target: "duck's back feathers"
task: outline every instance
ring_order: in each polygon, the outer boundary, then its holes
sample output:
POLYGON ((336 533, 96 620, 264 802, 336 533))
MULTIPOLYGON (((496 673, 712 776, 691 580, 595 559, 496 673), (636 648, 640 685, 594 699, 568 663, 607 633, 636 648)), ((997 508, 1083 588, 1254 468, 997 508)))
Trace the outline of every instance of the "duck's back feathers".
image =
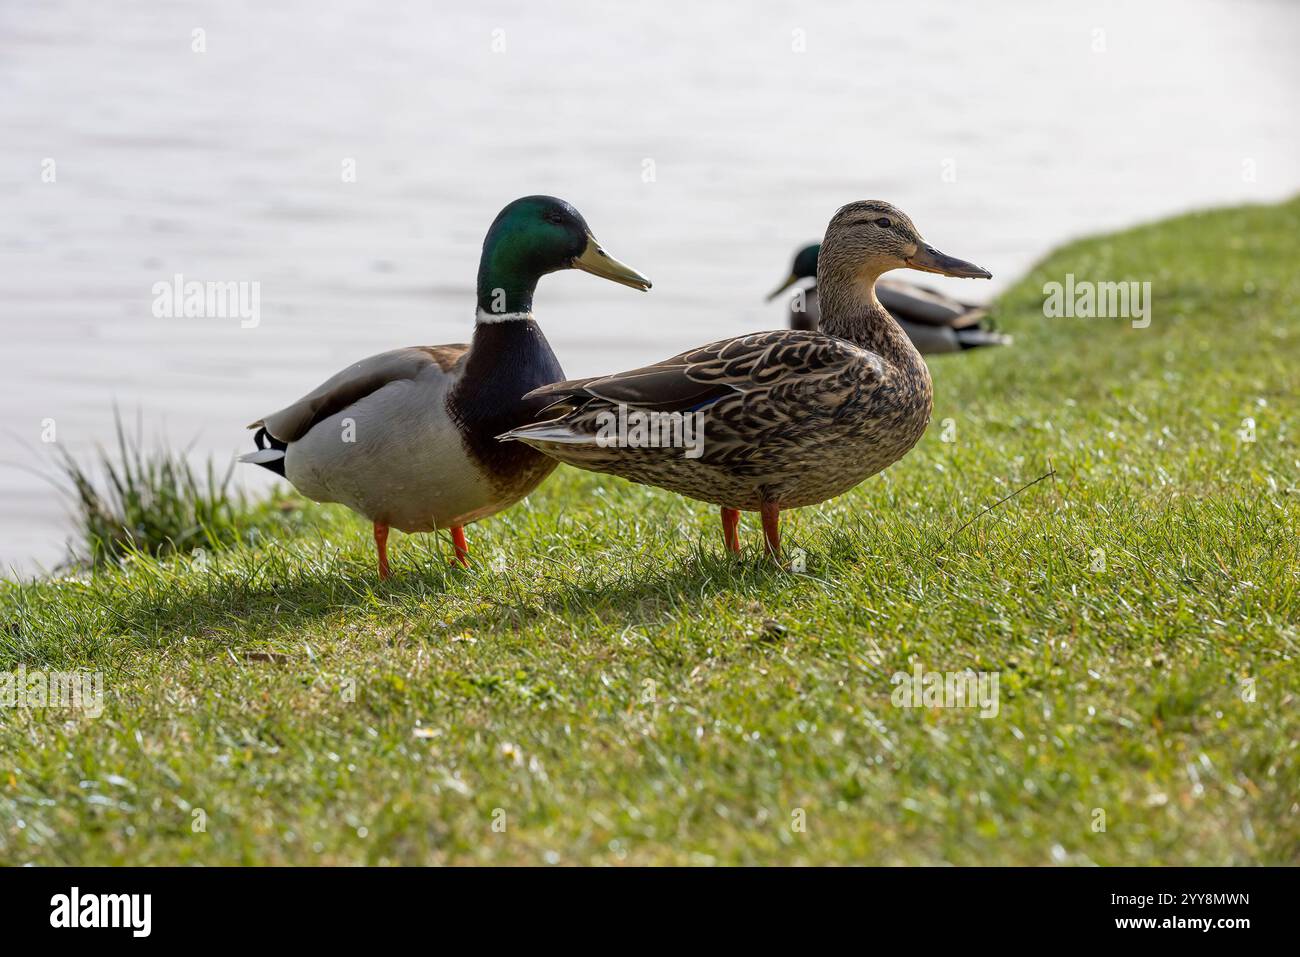
POLYGON ((284 443, 296 441, 306 435, 315 425, 393 382, 413 379, 435 366, 443 373, 450 373, 468 350, 468 344, 411 347, 389 351, 368 357, 337 373, 314 390, 292 404, 253 423, 248 427, 262 429, 272 438, 284 443))
POLYGON ((885 279, 877 280, 875 289, 878 300, 897 318, 924 325, 960 328, 978 324, 986 314, 986 309, 957 301, 930 288, 912 283, 885 279))
POLYGON ((551 384, 533 391, 527 398, 553 398, 558 400, 545 408, 541 415, 558 410, 562 403, 596 400, 610 406, 616 406, 620 403, 654 411, 685 411, 705 406, 736 390, 728 383, 702 381, 695 377, 689 358, 702 350, 676 356, 653 365, 613 375, 551 384))

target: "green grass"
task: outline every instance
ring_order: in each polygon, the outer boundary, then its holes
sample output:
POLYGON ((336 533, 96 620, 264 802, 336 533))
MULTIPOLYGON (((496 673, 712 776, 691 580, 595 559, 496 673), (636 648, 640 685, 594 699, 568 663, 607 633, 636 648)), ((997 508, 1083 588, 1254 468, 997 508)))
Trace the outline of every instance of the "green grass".
POLYGON ((231 488, 234 462, 219 476, 211 458, 203 471, 197 470, 185 454, 164 446, 147 449, 141 428, 130 435, 115 411, 115 456, 99 447, 93 461, 87 465, 62 448, 58 463, 64 487, 73 505, 77 542, 72 558, 72 565, 115 563, 130 555, 196 554, 226 548, 254 536, 267 510, 252 506, 231 488))
POLYGON ((0 668, 102 670, 109 690, 103 714, 0 708, 0 861, 11 863, 828 863, 1231 864, 1300 862, 1300 626, 1296 406, 1300 385, 1300 201, 1192 215, 1059 249, 997 303, 997 318, 1016 346, 935 360, 935 422, 913 454, 841 499, 788 516, 787 546, 807 550, 807 575, 784 573, 761 559, 755 518, 744 518, 745 560, 725 557, 714 511, 658 491, 564 469, 525 504, 468 532, 478 564, 470 573, 448 567, 449 542, 421 535, 394 541, 394 581, 377 583, 367 527, 343 510, 307 506, 272 540, 215 554, 207 565, 139 556, 82 578, 0 587, 0 668), (1118 320, 1044 319, 1041 286, 1069 272, 1080 278, 1151 280, 1155 299, 1150 329, 1118 320), (991 670, 1000 676, 1000 714, 893 707, 890 675, 919 663, 928 670, 991 670), (949 537, 982 509, 1051 468, 1057 472, 949 537))

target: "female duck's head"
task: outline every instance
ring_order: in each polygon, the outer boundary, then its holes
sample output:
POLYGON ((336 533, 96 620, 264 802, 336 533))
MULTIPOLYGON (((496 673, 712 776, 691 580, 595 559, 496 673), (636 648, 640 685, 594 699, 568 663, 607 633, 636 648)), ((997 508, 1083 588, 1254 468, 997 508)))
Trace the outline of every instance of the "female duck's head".
POLYGON ((541 276, 561 269, 576 268, 637 289, 649 290, 651 282, 633 269, 608 256, 601 248, 580 213, 568 203, 553 196, 528 196, 511 202, 499 213, 489 229, 484 242, 478 276, 478 307, 481 314, 502 316, 531 312, 534 287, 541 276))
POLYGON ((856 284, 866 282, 868 289, 881 274, 893 269, 906 268, 964 278, 991 278, 991 274, 983 268, 940 252, 924 241, 909 217, 896 207, 881 201, 860 201, 840 208, 830 222, 819 253, 817 270, 819 285, 829 279, 856 284))

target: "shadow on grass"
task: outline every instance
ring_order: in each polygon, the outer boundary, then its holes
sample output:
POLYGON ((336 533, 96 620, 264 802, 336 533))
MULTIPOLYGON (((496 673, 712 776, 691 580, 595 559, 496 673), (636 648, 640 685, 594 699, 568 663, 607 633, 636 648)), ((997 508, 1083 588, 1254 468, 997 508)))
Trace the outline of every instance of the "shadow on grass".
MULTIPOLYGON (((705 616, 720 596, 735 595, 768 600, 786 590, 831 586, 816 576, 796 575, 780 568, 755 545, 747 546, 742 558, 733 557, 711 542, 695 542, 687 552, 669 552, 661 562, 643 554, 640 560, 626 561, 611 575, 609 562, 578 568, 555 562, 553 572, 536 575, 498 574, 481 564, 466 571, 448 566, 438 551, 415 553, 394 568, 394 578, 380 582, 373 568, 348 560, 309 562, 271 549, 252 564, 201 577, 191 587, 177 588, 174 577, 153 576, 111 605, 112 617, 123 632, 172 638, 215 637, 232 644, 253 643, 341 616, 361 624, 370 615, 380 619, 401 616, 435 622, 440 632, 470 632, 525 628, 548 622, 566 630, 584 619, 612 632, 682 617, 683 608, 705 616)), ((848 534, 808 543, 814 561, 852 562, 862 554, 848 534)))
POLYGON ((784 587, 798 587, 800 581, 754 549, 741 558, 715 553, 696 545, 690 554, 652 568, 632 567, 612 577, 586 574, 574 579, 552 578, 550 587, 540 591, 507 588, 481 597, 489 606, 450 619, 445 627, 454 631, 494 630, 504 627, 521 628, 550 620, 568 628, 586 619, 595 620, 612 633, 628 627, 649 625, 669 619, 686 606, 701 615, 709 612, 711 603, 723 595, 769 596, 784 587))
POLYGON ((481 607, 447 620, 445 628, 455 631, 518 629, 548 621, 565 630, 584 620, 597 622, 608 632, 684 619, 683 608, 699 619, 710 615, 719 599, 730 596, 769 602, 788 592, 818 590, 838 594, 844 571, 867 562, 894 562, 913 566, 930 558, 939 540, 935 535, 921 530, 905 543, 889 543, 868 522, 855 519, 836 523, 824 522, 807 537, 789 535, 784 543, 785 559, 781 567, 766 555, 760 542, 745 543, 742 557, 730 556, 709 534, 690 544, 688 552, 672 551, 663 562, 647 557, 621 565, 612 576, 606 566, 594 573, 565 571, 525 583, 517 578, 501 578, 496 589, 487 578, 478 588, 481 607), (801 554, 807 571, 794 574, 789 565, 794 555, 801 554))
POLYGON ((388 581, 380 581, 373 569, 361 575, 350 569, 326 568, 305 569, 300 566, 272 572, 261 566, 248 576, 215 575, 201 580, 197 587, 185 590, 148 588, 130 596, 113 610, 121 625, 132 631, 172 632, 199 635, 215 632, 252 641, 263 635, 289 632, 341 613, 355 612, 385 614, 404 607, 414 610, 421 604, 441 597, 453 586, 450 577, 462 573, 444 569, 398 570, 388 581))

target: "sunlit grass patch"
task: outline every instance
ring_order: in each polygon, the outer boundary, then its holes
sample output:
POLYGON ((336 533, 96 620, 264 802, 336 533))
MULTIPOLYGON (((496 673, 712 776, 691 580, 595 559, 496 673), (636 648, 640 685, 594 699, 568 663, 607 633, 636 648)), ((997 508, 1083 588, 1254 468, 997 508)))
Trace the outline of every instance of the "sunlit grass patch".
POLYGON ((468 531, 473 568, 452 568, 444 536, 394 536, 391 581, 377 580, 368 526, 344 509, 301 503, 200 562, 184 549, 143 550, 73 578, 0 586, 0 667, 102 671, 107 691, 104 715, 0 707, 0 861, 7 863, 821 863, 1235 864, 1300 862, 1300 667, 1300 446, 1297 441, 1300 202, 1202 213, 1070 245, 1050 255, 994 307, 1016 346, 935 359, 935 426, 905 460, 837 500, 787 515, 784 541, 806 559, 802 575, 765 561, 756 516, 743 516, 740 561, 723 552, 716 510, 651 489, 564 468, 525 503, 468 531), (1067 272, 1101 278, 1118 271, 1153 283, 1152 325, 1044 318, 1041 286, 1067 272), (896 707, 895 677, 923 670, 998 675, 997 716, 949 706, 896 707))

